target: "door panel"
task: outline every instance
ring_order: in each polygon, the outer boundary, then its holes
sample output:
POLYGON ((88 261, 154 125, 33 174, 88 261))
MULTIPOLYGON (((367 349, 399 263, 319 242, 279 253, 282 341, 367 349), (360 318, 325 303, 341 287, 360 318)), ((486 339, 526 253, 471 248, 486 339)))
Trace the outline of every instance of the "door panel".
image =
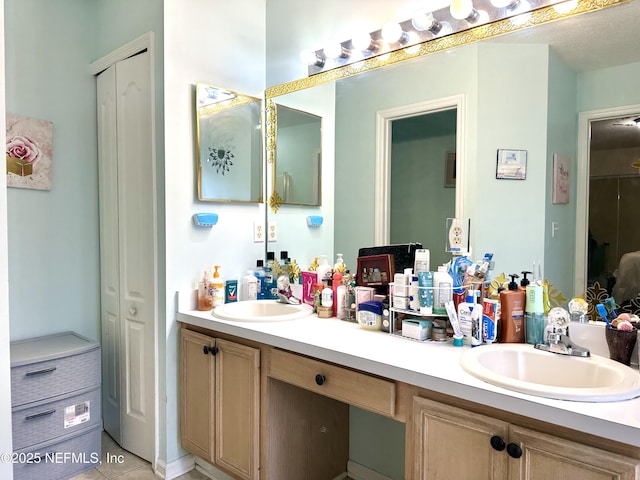
POLYGON ((101 292, 102 372, 103 420, 104 428, 117 442, 121 442, 120 421, 119 370, 120 366, 119 351, 120 338, 119 329, 119 307, 120 301, 118 241, 119 235, 117 204, 118 206, 117 167, 116 98, 115 67, 111 67, 97 76, 97 110, 99 183, 100 250, 101 266, 101 292))
POLYGON ((126 402, 126 408, 121 411, 122 447, 147 460, 152 460, 154 441, 154 344, 155 296, 153 179, 150 91, 150 77, 149 54, 145 52, 116 63, 118 158, 119 220, 120 229, 119 244, 120 262, 121 316, 126 317, 121 326, 121 334, 126 340, 124 355, 125 369, 121 368, 122 382, 121 386, 126 402))
POLYGON ((122 447, 149 461, 153 461, 155 425, 155 331, 156 305, 155 243, 154 174, 153 166, 150 63, 149 53, 145 52, 116 63, 97 77, 98 101, 98 136, 100 188, 101 272, 101 303, 104 398, 103 406, 104 428, 122 447))

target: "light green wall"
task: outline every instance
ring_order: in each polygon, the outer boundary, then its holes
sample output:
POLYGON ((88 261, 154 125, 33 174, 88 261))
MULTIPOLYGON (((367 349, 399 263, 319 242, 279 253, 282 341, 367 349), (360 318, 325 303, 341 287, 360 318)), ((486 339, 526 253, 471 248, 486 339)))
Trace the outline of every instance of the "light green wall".
POLYGON ((391 183, 390 244, 417 242, 430 250, 432 269, 447 262, 451 257, 445 251, 445 237, 443 233, 447 218, 455 217, 455 188, 445 187, 445 172, 447 153, 456 151, 456 109, 428 114, 426 119, 417 120, 418 116, 392 121, 391 183), (397 134, 397 130, 407 129, 413 131, 419 127, 419 132, 407 139, 404 135, 397 134))
POLYGON ((577 75, 552 50, 549 59, 547 136, 548 134, 547 153, 547 168, 545 198, 545 241, 544 274, 565 297, 570 298, 574 295, 575 216, 576 212, 576 198, 577 98, 577 75), (552 204, 553 172, 553 157, 555 153, 568 157, 570 161, 570 198, 568 204, 552 204), (557 222, 558 230, 552 235, 552 222, 557 222))
POLYGON ((638 79, 640 75, 640 63, 633 63, 624 65, 578 74, 578 86, 577 107, 580 112, 630 105, 640 104, 640 89, 638 85, 638 79))
POLYGON ((546 172, 546 143, 548 47, 541 45, 517 45, 484 44, 479 46, 478 65, 478 87, 477 156, 468 158, 477 165, 473 190, 465 192, 465 209, 472 219, 471 227, 476 248, 473 256, 478 259, 486 252, 493 252, 496 265, 493 275, 516 273, 531 269, 533 261, 542 260, 544 248, 544 208, 546 172), (526 180, 496 180, 497 153, 499 149, 527 150, 526 180))
POLYGON ((405 436, 406 424, 351 406, 349 410, 349 456, 351 460, 370 469, 394 480, 404 480, 405 466, 405 436))
MULTIPOLYGON (((334 238, 335 252, 343 252, 346 263, 355 266, 358 248, 374 245, 375 160, 376 154, 376 111, 462 94, 466 94, 466 145, 475 145, 476 109, 476 76, 471 73, 476 71, 477 55, 477 46, 470 46, 408 62, 400 66, 394 66, 338 81, 336 100, 336 128, 335 223, 337 227, 334 238)), ((473 158, 473 149, 469 148, 466 154, 473 158)))
POLYGON ((6 84, 6 112, 53 121, 52 191, 8 188, 9 281, 10 326, 12 340, 68 330, 74 330, 93 339, 99 339, 99 277, 96 112, 95 101, 95 83, 88 66, 94 58, 95 48, 94 30, 97 19, 94 3, 81 0, 6 0, 5 5, 6 84))

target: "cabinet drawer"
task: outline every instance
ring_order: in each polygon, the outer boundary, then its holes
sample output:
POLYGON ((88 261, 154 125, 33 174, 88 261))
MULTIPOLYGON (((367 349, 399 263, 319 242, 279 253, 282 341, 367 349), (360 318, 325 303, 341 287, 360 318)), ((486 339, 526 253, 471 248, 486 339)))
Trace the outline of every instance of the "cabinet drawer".
POLYGON ((56 480, 69 478, 81 472, 99 465, 101 458, 101 429, 99 425, 84 430, 73 435, 68 435, 54 441, 41 443, 19 451, 15 450, 14 455, 16 462, 13 469, 14 480, 56 480))
POLYGON ((394 382, 375 377, 365 373, 355 371, 298 355, 274 349, 271 353, 271 359, 269 367, 269 376, 288 383, 355 406, 391 417, 395 415, 396 386, 394 382))
POLYGON ((73 433, 91 426, 100 424, 101 414, 101 402, 100 387, 94 387, 94 389, 55 399, 47 403, 39 402, 35 405, 31 404, 12 409, 13 445, 14 450, 50 440, 60 436, 73 433))
POLYGON ((83 389, 101 384, 100 359, 100 348, 95 348, 80 354, 71 355, 54 359, 17 366, 11 368, 11 390, 12 406, 14 407, 83 389))

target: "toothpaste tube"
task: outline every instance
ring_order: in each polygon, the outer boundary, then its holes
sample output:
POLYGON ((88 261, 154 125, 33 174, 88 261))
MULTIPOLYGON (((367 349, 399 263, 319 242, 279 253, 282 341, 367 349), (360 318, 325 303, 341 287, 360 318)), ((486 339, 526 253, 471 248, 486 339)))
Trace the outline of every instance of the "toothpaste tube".
POLYGON ((500 304, 499 300, 485 298, 483 302, 482 331, 482 338, 484 342, 489 344, 496 341, 498 332, 498 326, 501 314, 500 304))

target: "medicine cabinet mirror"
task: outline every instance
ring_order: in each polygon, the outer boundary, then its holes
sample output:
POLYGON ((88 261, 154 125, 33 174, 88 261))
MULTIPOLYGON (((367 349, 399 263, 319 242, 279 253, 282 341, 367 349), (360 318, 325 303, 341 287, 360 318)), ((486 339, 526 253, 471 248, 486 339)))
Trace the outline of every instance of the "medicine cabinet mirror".
POLYGON ((274 213, 282 205, 293 205, 316 206, 321 205, 321 166, 322 162, 321 141, 321 128, 322 120, 320 116, 276 103, 266 111, 272 118, 267 120, 267 124, 275 124, 275 139, 271 140, 275 142, 274 153, 272 161, 272 193, 269 203, 274 213))
POLYGON ((196 86, 196 158, 198 199, 202 201, 219 202, 236 202, 259 203, 263 201, 262 156, 261 99, 240 94, 230 90, 198 82, 196 86))

